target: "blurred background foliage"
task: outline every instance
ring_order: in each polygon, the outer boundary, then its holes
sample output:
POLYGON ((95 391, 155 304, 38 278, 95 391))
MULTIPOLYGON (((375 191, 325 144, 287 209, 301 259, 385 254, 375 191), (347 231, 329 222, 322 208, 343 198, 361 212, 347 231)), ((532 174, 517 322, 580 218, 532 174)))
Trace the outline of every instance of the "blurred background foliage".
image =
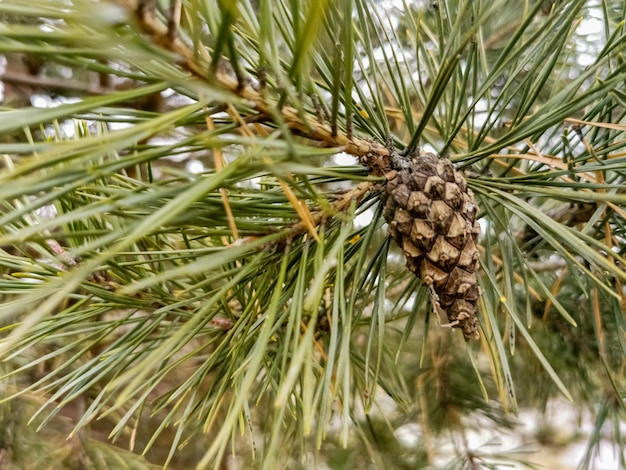
POLYGON ((316 468, 470 468, 532 467, 539 444, 555 453, 573 442, 585 442, 574 466, 598 469, 609 448, 611 468, 624 468, 625 273, 624 268, 626 137, 625 3, 607 0, 534 1, 218 0, 5 0, 0 3, 0 58, 2 93, 0 120, 0 468, 316 468), (465 343, 460 332, 439 326, 422 283, 405 269, 401 251, 388 239, 379 204, 384 163, 390 147, 440 153, 464 172, 481 208, 481 340, 465 343))

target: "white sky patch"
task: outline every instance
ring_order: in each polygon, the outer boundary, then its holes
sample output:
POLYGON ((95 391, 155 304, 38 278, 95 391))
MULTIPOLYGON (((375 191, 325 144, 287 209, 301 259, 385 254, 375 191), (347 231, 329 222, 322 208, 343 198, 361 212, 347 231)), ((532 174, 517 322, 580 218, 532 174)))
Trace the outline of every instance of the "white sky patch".
MULTIPOLYGON (((599 2, 594 2, 589 6, 575 33, 575 59, 578 64, 583 67, 587 67, 595 63, 598 55, 606 43, 606 35, 604 23, 602 19, 599 2)), ((569 72, 570 78, 575 78, 579 75, 580 71, 575 68, 569 72)))
POLYGON ((56 210, 55 206, 50 204, 51 205, 47 205, 40 207, 41 208, 35 210, 35 212, 40 219, 50 220, 55 218, 57 214, 57 210, 56 210))
POLYGON ((31 103, 32 106, 38 108, 45 108, 50 107, 51 100, 49 96, 36 94, 33 94, 30 99, 31 103))
POLYGON ((186 163, 186 170, 190 173, 196 174, 201 173, 205 171, 205 167, 203 163, 201 161, 197 160, 191 160, 186 163))
POLYGON ((118 24, 123 23, 128 21, 128 15, 124 8, 118 6, 111 3, 103 3, 97 5, 96 15, 94 19, 96 23, 107 23, 115 25, 118 24))
POLYGON ((61 97, 61 96, 53 98, 50 96, 43 94, 33 94, 30 99, 32 106, 36 108, 52 108, 60 106, 66 104, 71 104, 80 102, 82 100, 80 98, 68 97, 61 97))
POLYGON ((196 103, 196 101, 192 99, 185 95, 178 93, 171 89, 168 89, 161 92, 162 96, 169 97, 169 101, 172 106, 176 106, 180 107, 196 103), (164 93, 172 91, 167 95, 164 93))
POLYGON ((590 8, 587 15, 582 19, 580 24, 575 33, 580 39, 576 44, 577 53, 576 54, 576 60, 580 66, 586 67, 595 63, 598 54, 605 44, 604 36, 605 34, 604 23, 600 18, 595 8, 590 8))
POLYGON ((113 131, 125 129, 132 127, 134 125, 127 122, 110 122, 107 124, 109 129, 113 131))
POLYGON ((595 15, 591 10, 589 16, 584 17, 581 22, 579 27, 577 28, 576 33, 584 36, 591 35, 598 37, 593 39, 599 39, 604 31, 604 26, 602 21, 595 15))
POLYGON ((76 126, 79 124, 73 120, 67 120, 60 123, 60 127, 62 132, 65 137, 69 138, 73 138, 76 134, 76 126))
POLYGON ((590 54, 582 53, 580 55, 579 53, 577 60, 580 65, 586 67, 591 65, 595 63, 596 59, 596 56, 590 54))
POLYGON ((38 27, 41 31, 50 33, 54 32, 54 28, 46 24, 42 24, 38 27))
POLYGON ((478 222, 480 226, 481 233, 483 233, 483 234, 487 232, 489 228, 489 222, 484 218, 482 218, 478 220, 478 222))
MULTIPOLYGON (((476 104, 474 108, 474 124, 476 128, 482 128, 487 121, 488 113, 488 103, 486 99, 480 99, 476 104)), ((471 104, 472 100, 470 97, 469 104, 471 104)))
POLYGON ((422 440, 421 425, 414 423, 409 423, 402 426, 395 430, 396 437, 400 444, 407 448, 415 448, 420 442, 422 440))
POLYGON ((373 49, 374 57, 376 61, 381 62, 385 60, 385 57, 389 58, 393 61, 394 54, 396 60, 400 63, 405 63, 405 58, 398 44, 394 40, 394 42, 385 43, 382 47, 377 47, 373 49))
POLYGON ((382 9, 384 9, 388 10, 393 8, 402 9, 403 9, 404 5, 404 1, 402 0, 383 0, 380 5, 382 9))
POLYGON ((236 186, 243 188, 255 189, 257 190, 261 188, 261 184, 262 178, 260 177, 255 177, 236 183, 236 186))
POLYGON ((427 143, 425 143, 425 144, 421 146, 421 148, 424 152, 428 152, 436 154, 438 153, 436 149, 431 145, 427 143))
POLYGON ((370 225, 373 220, 374 212, 372 209, 369 209, 356 216, 354 220, 354 224, 355 228, 361 228, 370 225))
POLYGON ((403 310, 410 311, 412 311, 415 306, 417 298, 417 294, 412 294, 405 302, 403 308, 403 310))
POLYGON ((69 79, 73 78, 74 74, 74 72, 72 68, 68 66, 57 65, 56 70, 62 77, 62 78, 69 79))
MULTIPOLYGON (((163 136, 158 136, 149 139, 149 145, 156 146, 168 146, 176 144, 179 139, 173 137, 163 136)), ((189 152, 178 152, 162 157, 168 160, 175 162, 182 162, 186 160, 190 157, 191 153, 189 152)))
POLYGON ((357 158, 353 156, 344 152, 340 152, 332 157, 333 163, 338 166, 353 166, 358 164, 357 158))

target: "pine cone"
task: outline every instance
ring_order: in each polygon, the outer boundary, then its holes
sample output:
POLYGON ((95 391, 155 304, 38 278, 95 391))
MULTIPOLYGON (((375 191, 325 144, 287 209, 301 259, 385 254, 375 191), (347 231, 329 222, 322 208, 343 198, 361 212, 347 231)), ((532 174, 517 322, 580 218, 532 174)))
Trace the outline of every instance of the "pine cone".
POLYGON ((425 154, 395 165, 397 169, 387 172, 384 199, 384 215, 389 227, 389 234, 402 249, 406 258, 408 269, 420 278, 430 289, 433 305, 439 313, 445 313, 452 327, 461 328, 466 339, 479 337, 476 312, 480 289, 477 283, 476 272, 478 258, 477 239, 479 228, 476 218, 478 208, 464 178, 447 159, 440 159, 432 154, 425 154))

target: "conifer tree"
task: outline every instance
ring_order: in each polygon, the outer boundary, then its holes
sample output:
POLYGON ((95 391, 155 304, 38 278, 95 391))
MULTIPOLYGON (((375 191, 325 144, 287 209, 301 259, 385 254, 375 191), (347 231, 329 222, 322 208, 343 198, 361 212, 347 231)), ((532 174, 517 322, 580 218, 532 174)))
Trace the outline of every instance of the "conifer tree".
POLYGON ((494 468, 515 462, 530 465, 531 457, 503 447, 493 452, 484 437, 513 431, 525 411, 541 412, 562 401, 594 418, 580 467, 591 468, 603 441, 614 444, 616 465, 626 468, 623 442, 626 336, 624 270, 626 138, 626 7, 624 2, 584 0, 541 1, 213 0, 4 0, 0 3, 3 100, 0 126, 0 468, 24 468, 494 468))

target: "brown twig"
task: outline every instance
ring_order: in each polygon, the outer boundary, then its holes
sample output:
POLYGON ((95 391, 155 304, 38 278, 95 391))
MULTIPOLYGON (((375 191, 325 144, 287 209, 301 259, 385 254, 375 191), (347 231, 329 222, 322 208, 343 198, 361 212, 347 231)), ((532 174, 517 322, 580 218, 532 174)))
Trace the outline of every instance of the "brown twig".
MULTIPOLYGON (((339 213, 345 212, 353 202, 356 203, 360 202, 367 193, 375 188, 376 184, 372 182, 366 181, 360 183, 355 187, 344 193, 341 197, 332 204, 332 209, 326 211, 322 210, 317 211, 311 214, 313 223, 317 226, 321 224, 327 219, 331 218, 339 213)), ((301 233, 306 232, 310 224, 303 220, 297 223, 292 226, 292 237, 301 233)))
POLYGON ((338 147, 343 151, 359 158, 363 165, 370 168, 373 174, 382 175, 388 167, 389 151, 383 144, 338 132, 333 134, 331 127, 318 121, 316 116, 301 117, 293 106, 279 106, 278 102, 267 97, 249 84, 242 84, 240 80, 219 69, 215 73, 211 73, 208 61, 208 54, 205 49, 200 49, 197 55, 178 35, 173 38, 167 26, 158 18, 153 7, 149 3, 132 0, 115 0, 119 5, 134 13, 143 32, 150 38, 153 43, 179 56, 178 65, 194 76, 225 89, 242 99, 246 100, 257 113, 264 116, 272 116, 274 110, 279 110, 282 119, 291 131, 321 143, 329 147, 338 147))

